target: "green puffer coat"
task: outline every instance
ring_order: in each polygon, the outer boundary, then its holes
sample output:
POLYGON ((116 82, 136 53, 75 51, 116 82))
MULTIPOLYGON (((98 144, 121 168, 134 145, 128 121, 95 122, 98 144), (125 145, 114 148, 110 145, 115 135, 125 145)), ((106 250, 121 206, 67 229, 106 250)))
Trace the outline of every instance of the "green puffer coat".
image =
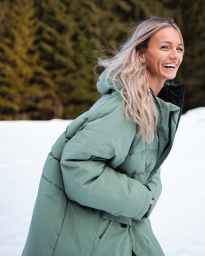
MULTIPOLYGON (((122 108, 122 100, 120 94, 113 89, 112 79, 108 79, 108 85, 105 84, 106 70, 100 77, 97 84, 99 92, 103 95, 89 111, 83 114, 69 124, 66 130, 57 140, 48 156, 44 166, 29 232, 22 256, 128 256, 132 256, 132 251, 138 256, 160 256, 164 254, 152 230, 149 218, 160 196, 162 187, 160 177, 160 167, 171 150, 180 115, 183 102, 184 84, 177 85, 165 84, 158 97, 154 96, 161 115, 161 120, 157 128, 158 137, 151 144, 147 144, 138 134, 138 126, 133 122, 125 118, 122 108), (154 198, 154 203, 150 205, 152 198, 154 198)), ((119 89, 122 85, 117 81, 116 85, 119 89)))

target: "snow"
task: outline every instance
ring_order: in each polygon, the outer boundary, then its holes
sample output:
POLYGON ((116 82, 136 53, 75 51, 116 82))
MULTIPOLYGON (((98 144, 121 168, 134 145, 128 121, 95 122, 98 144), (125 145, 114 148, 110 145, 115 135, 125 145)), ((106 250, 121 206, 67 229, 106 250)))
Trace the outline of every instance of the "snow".
MULTIPOLYGON (((189 111, 182 116, 175 140, 173 148, 169 156, 163 165, 161 174, 163 189, 160 199, 150 218, 153 230, 164 251, 166 256, 205 256, 205 220, 204 216, 205 202, 205 188, 204 184, 205 176, 205 157, 204 153, 205 135, 205 108, 203 107, 189 111)), ((20 256, 26 240, 43 166, 51 147, 59 136, 71 121, 69 120, 53 120, 49 121, 0 121, 0 139, 1 143, 0 154, 0 256, 20 256)))

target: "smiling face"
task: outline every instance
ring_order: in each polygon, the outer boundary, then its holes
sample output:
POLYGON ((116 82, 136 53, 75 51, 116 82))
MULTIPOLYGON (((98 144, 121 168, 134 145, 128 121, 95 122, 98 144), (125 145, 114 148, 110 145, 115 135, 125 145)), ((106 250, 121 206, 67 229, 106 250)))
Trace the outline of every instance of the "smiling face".
POLYGON ((167 79, 171 79, 175 78, 178 69, 182 61, 183 57, 184 48, 183 41, 181 34, 174 28, 172 26, 166 27, 161 29, 154 34, 150 39, 148 44, 148 48, 146 49, 145 54, 142 55, 141 60, 142 62, 146 62, 147 66, 146 69, 148 80, 149 86, 151 87, 159 85, 162 87, 164 83, 167 79))

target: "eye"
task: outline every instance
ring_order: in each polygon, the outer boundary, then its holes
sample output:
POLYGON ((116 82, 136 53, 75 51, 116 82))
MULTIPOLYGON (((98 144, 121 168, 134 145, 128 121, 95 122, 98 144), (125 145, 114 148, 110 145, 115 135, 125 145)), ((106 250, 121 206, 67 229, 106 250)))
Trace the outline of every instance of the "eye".
POLYGON ((177 48, 178 51, 183 52, 185 50, 182 48, 177 48))
POLYGON ((168 46, 162 46, 161 49, 168 49, 168 46))

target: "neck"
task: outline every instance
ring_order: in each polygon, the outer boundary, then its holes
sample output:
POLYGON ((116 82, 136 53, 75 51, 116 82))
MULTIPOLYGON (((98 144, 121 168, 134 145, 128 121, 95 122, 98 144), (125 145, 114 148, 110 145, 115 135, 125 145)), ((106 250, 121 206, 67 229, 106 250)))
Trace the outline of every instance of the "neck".
POLYGON ((163 87, 164 85, 165 80, 162 80, 164 81, 158 79, 157 77, 154 77, 149 74, 149 72, 147 72, 147 76, 148 82, 149 87, 151 88, 155 95, 156 96, 157 96, 163 87))

